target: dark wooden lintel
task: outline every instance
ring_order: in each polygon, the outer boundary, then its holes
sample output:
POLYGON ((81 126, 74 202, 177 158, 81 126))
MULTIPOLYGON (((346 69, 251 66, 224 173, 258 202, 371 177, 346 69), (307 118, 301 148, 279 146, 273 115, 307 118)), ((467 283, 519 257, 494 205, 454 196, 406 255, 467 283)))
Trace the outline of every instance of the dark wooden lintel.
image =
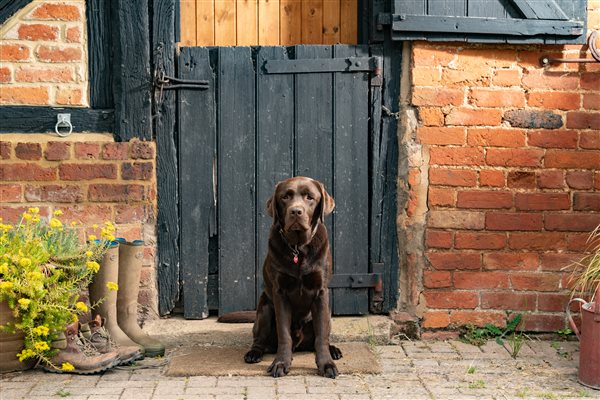
POLYGON ((54 132, 58 113, 67 113, 71 114, 71 122, 73 126, 73 132, 112 132, 114 128, 114 110, 109 109, 69 108, 42 107, 22 106, 2 106, 0 109, 0 133, 43 133, 54 132))

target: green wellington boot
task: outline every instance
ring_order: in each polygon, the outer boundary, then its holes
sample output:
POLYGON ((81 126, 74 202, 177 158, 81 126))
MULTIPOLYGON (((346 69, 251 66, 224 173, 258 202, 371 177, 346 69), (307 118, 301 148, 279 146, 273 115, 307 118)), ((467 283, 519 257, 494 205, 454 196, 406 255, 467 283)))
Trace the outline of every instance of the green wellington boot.
POLYGON ((98 272, 94 277, 92 282, 89 286, 89 292, 90 304, 95 304, 100 301, 100 305, 94 310, 94 314, 98 314, 105 319, 104 327, 118 346, 125 347, 130 347, 134 346, 139 348, 143 356, 144 348, 134 341, 120 328, 117 318, 117 294, 120 290, 115 291, 112 283, 122 285, 119 281, 119 242, 112 242, 104 256, 98 272))
POLYGON ((119 245, 119 284, 123 290, 118 290, 117 299, 117 317, 118 323, 122 330, 135 342, 144 347, 145 351, 145 356, 151 357, 164 355, 165 349, 164 345, 160 342, 152 338, 142 331, 137 321, 138 307, 138 300, 143 254, 143 240, 138 240, 128 242, 121 238, 118 238, 119 245))

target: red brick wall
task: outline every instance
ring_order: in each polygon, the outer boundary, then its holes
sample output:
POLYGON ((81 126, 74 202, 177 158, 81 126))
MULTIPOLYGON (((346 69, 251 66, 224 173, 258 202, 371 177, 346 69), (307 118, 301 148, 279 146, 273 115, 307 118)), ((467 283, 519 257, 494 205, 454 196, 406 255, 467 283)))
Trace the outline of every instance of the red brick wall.
MULTIPOLYGON (((423 272, 408 291, 425 330, 448 329, 471 323, 502 325, 513 312, 525 312, 524 329, 538 331, 553 331, 565 327, 564 309, 569 295, 567 288, 568 274, 561 269, 584 253, 588 235, 600 222, 600 63, 558 65, 542 69, 538 62, 542 55, 571 58, 585 57, 587 46, 533 46, 475 45, 417 42, 412 46, 411 91, 407 100, 416 112, 416 128, 406 141, 411 147, 409 162, 409 198, 402 222, 408 226, 424 223, 423 234, 412 239, 423 242, 420 265, 417 257, 409 257, 409 269, 423 272)), ((600 1, 590 0, 590 28, 600 29, 600 1)))

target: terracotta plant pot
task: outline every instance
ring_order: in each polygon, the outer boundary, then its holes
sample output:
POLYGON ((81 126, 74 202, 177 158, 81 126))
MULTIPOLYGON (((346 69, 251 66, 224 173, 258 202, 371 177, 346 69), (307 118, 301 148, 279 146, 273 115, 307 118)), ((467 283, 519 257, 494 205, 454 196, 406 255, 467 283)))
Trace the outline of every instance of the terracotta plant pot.
MULTIPOLYGON (((24 362, 20 362, 16 356, 24 347, 23 338, 24 340, 24 335, 20 332, 13 334, 11 334, 0 330, 0 373, 25 370, 32 368, 34 364, 33 360, 27 360, 24 362)), ((9 322, 13 322, 14 320, 13 314, 6 301, 0 301, 0 325, 4 325, 9 322)))

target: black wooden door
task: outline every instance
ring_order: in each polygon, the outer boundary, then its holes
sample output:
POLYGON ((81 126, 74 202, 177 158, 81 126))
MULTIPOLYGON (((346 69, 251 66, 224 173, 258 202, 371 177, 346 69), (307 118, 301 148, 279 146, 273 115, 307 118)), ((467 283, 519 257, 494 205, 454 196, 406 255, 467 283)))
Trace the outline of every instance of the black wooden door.
POLYGON ((379 217, 372 207, 382 201, 374 194, 373 163, 381 163, 372 156, 377 150, 380 126, 382 58, 376 56, 379 49, 366 46, 333 46, 182 48, 179 58, 178 77, 182 79, 207 80, 209 90, 179 90, 178 95, 178 137, 180 241, 180 275, 183 296, 184 314, 187 318, 205 318, 210 309, 218 309, 219 313, 253 309, 262 290, 262 263, 265 255, 271 218, 267 215, 265 205, 277 182, 292 176, 303 175, 320 180, 336 200, 336 208, 327 221, 334 261, 334 273, 350 283, 331 289, 333 314, 366 314, 369 310, 369 289, 352 283, 375 268, 370 252, 374 220, 379 217))

